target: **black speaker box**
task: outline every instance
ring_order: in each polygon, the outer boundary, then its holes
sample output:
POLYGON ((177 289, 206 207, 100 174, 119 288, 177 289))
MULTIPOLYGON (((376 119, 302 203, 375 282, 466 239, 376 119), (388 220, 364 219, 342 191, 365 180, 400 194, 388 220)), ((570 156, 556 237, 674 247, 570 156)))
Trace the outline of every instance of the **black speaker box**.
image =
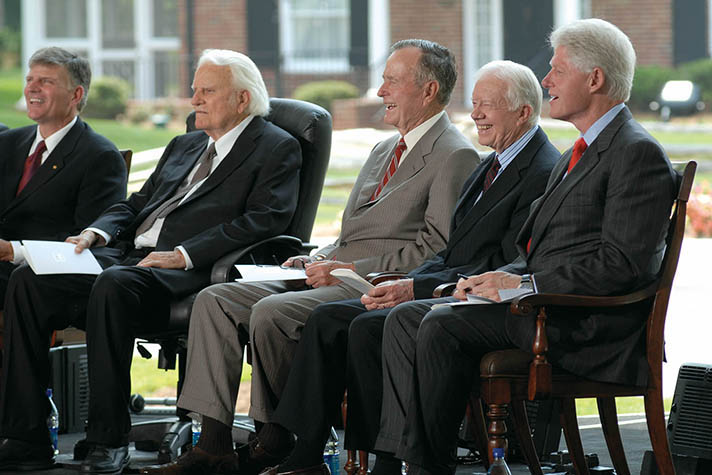
POLYGON ((59 433, 70 433, 83 432, 88 418, 89 398, 88 364, 86 349, 86 344, 55 347, 50 350, 50 379, 48 387, 53 388, 53 399, 58 409, 60 426, 59 433))
POLYGON ((680 367, 667 426, 669 440, 671 451, 674 455, 712 460, 712 365, 686 363, 680 367))

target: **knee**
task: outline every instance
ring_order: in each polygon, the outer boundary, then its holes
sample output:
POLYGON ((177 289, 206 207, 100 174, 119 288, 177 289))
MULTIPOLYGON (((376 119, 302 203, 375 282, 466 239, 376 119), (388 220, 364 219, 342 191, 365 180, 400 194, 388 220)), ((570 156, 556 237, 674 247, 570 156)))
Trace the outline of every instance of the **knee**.
POLYGON ((418 344, 424 344, 429 345, 430 342, 435 341, 446 341, 447 326, 447 322, 451 317, 449 308, 438 308, 427 313, 420 325, 417 335, 418 344))
POLYGON ((26 263, 15 268, 11 273, 8 281, 7 294, 10 295, 15 288, 21 287, 25 287, 28 285, 35 285, 37 282, 37 276, 31 268, 26 263))
POLYGON ((199 319, 211 314, 209 310, 215 307, 218 298, 215 292, 216 288, 221 284, 216 284, 203 289, 197 294, 192 307, 191 319, 199 319))
POLYGON ((353 342, 357 344, 367 344, 371 342, 380 344, 384 329, 384 323, 385 317, 366 315, 361 315, 352 321, 349 331, 349 343, 353 342))
POLYGON ((279 302, 278 295, 270 295, 261 299, 252 306, 249 325, 250 333, 254 336, 258 336, 279 326, 278 322, 281 314, 278 310, 279 302))
POLYGON ((111 294, 119 294, 126 288, 126 284, 128 283, 133 272, 131 267, 123 266, 112 266, 101 272, 93 284, 91 294, 93 297, 111 294))

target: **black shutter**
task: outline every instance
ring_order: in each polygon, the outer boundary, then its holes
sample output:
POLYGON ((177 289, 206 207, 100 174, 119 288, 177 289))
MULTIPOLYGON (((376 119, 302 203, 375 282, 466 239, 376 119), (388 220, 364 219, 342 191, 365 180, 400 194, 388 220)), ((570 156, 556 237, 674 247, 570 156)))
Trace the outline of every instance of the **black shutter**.
POLYGON ((368 66, 368 0, 351 0, 350 5, 350 31, 351 29, 350 42, 349 61, 352 66, 368 66))
POLYGON ((674 56, 673 60, 675 65, 703 58, 708 57, 707 46, 707 0, 675 0, 673 8, 673 32, 674 56))
POLYGON ((255 62, 257 66, 266 66, 275 67, 278 65, 279 53, 279 17, 278 4, 279 0, 247 0, 247 7, 248 52, 251 59, 255 62))
POLYGON ((553 0, 547 0, 532 2, 528 0, 510 0, 503 2, 504 58, 526 65, 531 68, 539 79, 543 78, 549 70, 549 63, 552 54, 547 42, 549 34, 553 26, 553 0))

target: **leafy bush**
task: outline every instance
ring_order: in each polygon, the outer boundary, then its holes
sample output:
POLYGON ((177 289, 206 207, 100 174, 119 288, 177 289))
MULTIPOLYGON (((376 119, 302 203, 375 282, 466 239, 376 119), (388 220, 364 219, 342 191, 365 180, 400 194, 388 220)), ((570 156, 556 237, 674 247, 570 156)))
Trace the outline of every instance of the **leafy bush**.
POLYGON ((317 104, 331 112, 331 104, 334 99, 347 99, 359 97, 359 92, 356 86, 344 81, 329 80, 327 81, 318 81, 306 83, 296 88, 293 94, 293 98, 317 104))
POLYGON ((129 83, 119 77, 101 77, 94 80, 91 84, 87 103, 81 114, 87 117, 111 119, 115 118, 126 111, 130 88, 129 83))
POLYGON ((702 59, 680 65, 678 68, 682 79, 688 79, 700 86, 702 94, 702 100, 708 104, 712 103, 712 59, 702 59))
POLYGON ((20 66, 21 40, 21 33, 7 27, 4 27, 0 29, 0 49, 1 65, 3 69, 8 69, 20 66))
POLYGON ((712 237, 712 187, 708 181, 704 181, 699 185, 694 188, 689 200, 687 208, 687 219, 686 233, 694 237, 712 237))
POLYGON ((650 102, 656 100, 665 82, 673 78, 676 74, 672 69, 659 66, 640 66, 636 68, 632 87, 630 100, 628 102, 629 106, 633 109, 641 111, 648 111, 650 102))

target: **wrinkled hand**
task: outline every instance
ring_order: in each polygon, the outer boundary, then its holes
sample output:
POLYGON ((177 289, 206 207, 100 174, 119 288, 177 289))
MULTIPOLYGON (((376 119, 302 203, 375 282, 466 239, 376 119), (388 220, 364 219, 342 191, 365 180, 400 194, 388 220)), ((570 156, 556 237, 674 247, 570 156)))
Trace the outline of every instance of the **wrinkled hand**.
POLYGON ((493 271, 470 277, 466 279, 461 279, 457 282, 456 289, 452 295, 460 300, 466 300, 466 294, 470 294, 491 299, 498 302, 501 300, 498 293, 500 289, 517 288, 521 281, 521 276, 499 271, 493 271))
POLYGON ((152 267, 168 269, 185 269, 186 263, 183 254, 179 251, 176 250, 172 251, 154 251, 149 254, 139 262, 136 266, 145 267, 152 267))
POLYGON ((85 230, 77 236, 71 236, 66 238, 65 242, 75 244, 75 253, 81 253, 85 249, 89 248, 94 247, 104 246, 106 244, 104 238, 96 233, 90 230, 85 230))
POLYGON ((403 302, 414 300, 413 279, 400 279, 381 283, 369 292, 368 294, 361 297, 361 303, 364 304, 367 310, 390 308, 395 306, 403 302))
POLYGON ((313 257, 306 255, 300 255, 296 256, 293 256, 289 258, 281 264, 284 267, 293 267, 299 269, 303 269, 308 264, 315 261, 313 257))
POLYGON ((12 246, 10 242, 5 240, 0 239, 0 261, 7 262, 11 262, 14 257, 14 251, 12 246))
POLYGON ((306 284, 315 288, 340 284, 340 280, 330 275, 330 271, 337 268, 347 268, 355 271, 355 267, 353 264, 332 260, 325 260, 306 264, 305 268, 307 277, 306 284))

